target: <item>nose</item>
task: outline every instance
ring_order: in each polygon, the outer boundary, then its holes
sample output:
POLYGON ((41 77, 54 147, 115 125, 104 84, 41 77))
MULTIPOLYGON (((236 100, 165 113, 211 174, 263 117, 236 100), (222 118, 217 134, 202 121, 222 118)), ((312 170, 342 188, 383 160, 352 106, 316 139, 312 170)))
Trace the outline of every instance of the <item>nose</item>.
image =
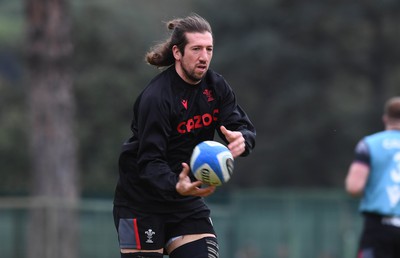
POLYGON ((207 49, 203 49, 200 54, 199 60, 200 59, 202 61, 209 61, 210 57, 210 54, 208 50, 207 49))

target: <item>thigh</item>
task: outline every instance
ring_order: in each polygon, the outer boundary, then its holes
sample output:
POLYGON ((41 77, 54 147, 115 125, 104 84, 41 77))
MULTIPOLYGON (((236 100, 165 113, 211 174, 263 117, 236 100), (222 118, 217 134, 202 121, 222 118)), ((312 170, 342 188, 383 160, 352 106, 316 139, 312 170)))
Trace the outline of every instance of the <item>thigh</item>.
POLYGON ((358 257, 361 258, 389 258, 393 257, 394 258, 393 253, 393 249, 392 242, 393 244, 392 234, 383 226, 375 224, 376 225, 365 225, 365 226, 361 236, 358 257))
POLYGON ((179 247, 183 245, 206 237, 212 237, 216 238, 215 231, 210 217, 210 213, 208 209, 198 209, 200 210, 177 214, 166 224, 166 238, 168 241, 165 246, 168 253, 179 247))
POLYGON ((188 212, 183 212, 170 217, 167 222, 165 227, 166 239, 169 240, 173 238, 186 235, 201 234, 207 233, 216 235, 215 233, 211 218, 210 217, 210 212, 207 207, 207 209, 202 208, 202 209, 192 211, 188 212))
POLYGON ((206 239, 214 239, 214 242, 217 243, 217 239, 215 235, 214 234, 206 233, 201 233, 203 234, 199 234, 185 235, 173 238, 167 243, 165 249, 168 254, 170 254, 174 251, 182 246, 186 246, 194 242, 198 242, 199 240, 206 239))
POLYGON ((217 239, 213 237, 205 237, 188 243, 176 248, 169 253, 169 258, 188 258, 186 257, 195 258, 219 258, 219 249, 217 239))
POLYGON ((164 219, 160 216, 156 214, 149 214, 136 211, 130 208, 119 206, 115 206, 113 211, 115 224, 118 234, 120 249, 153 250, 158 250, 163 248, 165 243, 164 230, 164 219))

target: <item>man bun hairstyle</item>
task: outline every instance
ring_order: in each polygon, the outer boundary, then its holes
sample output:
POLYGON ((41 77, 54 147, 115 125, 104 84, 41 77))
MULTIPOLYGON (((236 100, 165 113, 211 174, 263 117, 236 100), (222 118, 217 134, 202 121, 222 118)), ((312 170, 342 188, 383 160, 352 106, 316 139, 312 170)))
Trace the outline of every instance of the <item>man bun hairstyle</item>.
POLYGON ((386 116, 390 119, 399 120, 400 120, 400 97, 392 97, 386 102, 384 111, 386 116))
POLYGON ((148 63, 157 67, 165 67, 174 64, 175 60, 172 52, 172 48, 175 44, 184 56, 184 49, 187 43, 186 33, 191 33, 196 32, 201 33, 208 32, 212 34, 211 26, 205 19, 200 16, 196 14, 193 14, 184 18, 178 18, 167 22, 167 29, 171 31, 170 37, 164 42, 156 45, 152 47, 150 51, 146 53, 145 59, 148 63))

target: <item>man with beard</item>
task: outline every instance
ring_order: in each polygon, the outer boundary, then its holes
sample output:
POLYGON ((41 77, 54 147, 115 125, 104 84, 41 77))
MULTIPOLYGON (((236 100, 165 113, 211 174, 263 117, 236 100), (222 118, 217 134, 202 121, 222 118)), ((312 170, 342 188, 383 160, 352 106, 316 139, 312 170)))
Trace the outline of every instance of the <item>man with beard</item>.
POLYGON ((255 129, 245 112, 237 103, 232 89, 222 76, 209 69, 213 53, 213 39, 210 24, 203 18, 195 14, 185 18, 175 19, 166 23, 171 35, 165 42, 155 46, 146 56, 147 63, 159 67, 166 68, 152 80, 138 97, 133 108, 133 117, 131 125, 132 136, 123 145, 119 160, 119 178, 114 197, 114 219, 119 239, 121 258, 160 258, 167 254, 172 258, 219 258, 217 238, 210 217, 210 211, 202 198, 212 194, 215 190, 215 186, 204 186, 194 178, 188 165, 193 148, 202 141, 214 139, 215 131, 225 141, 234 158, 248 155, 255 146, 255 129))

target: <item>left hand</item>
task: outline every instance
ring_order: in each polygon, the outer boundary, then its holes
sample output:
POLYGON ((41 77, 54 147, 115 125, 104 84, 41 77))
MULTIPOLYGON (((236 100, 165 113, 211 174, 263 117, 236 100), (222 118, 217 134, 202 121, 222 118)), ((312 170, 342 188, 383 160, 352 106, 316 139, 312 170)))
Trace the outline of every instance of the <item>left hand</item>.
POLYGON ((233 157, 235 158, 241 155, 245 150, 245 140, 241 132, 237 131, 231 131, 227 129, 223 126, 220 127, 220 128, 225 137, 228 141, 229 142, 228 147, 231 152, 233 157))
POLYGON ((186 163, 182 163, 182 170, 180 174, 179 175, 179 179, 176 185, 176 190, 180 195, 185 196, 196 196, 205 197, 210 195, 215 191, 216 187, 214 186, 201 187, 203 182, 199 181, 191 182, 191 181, 188 175, 190 170, 189 165, 186 163))

